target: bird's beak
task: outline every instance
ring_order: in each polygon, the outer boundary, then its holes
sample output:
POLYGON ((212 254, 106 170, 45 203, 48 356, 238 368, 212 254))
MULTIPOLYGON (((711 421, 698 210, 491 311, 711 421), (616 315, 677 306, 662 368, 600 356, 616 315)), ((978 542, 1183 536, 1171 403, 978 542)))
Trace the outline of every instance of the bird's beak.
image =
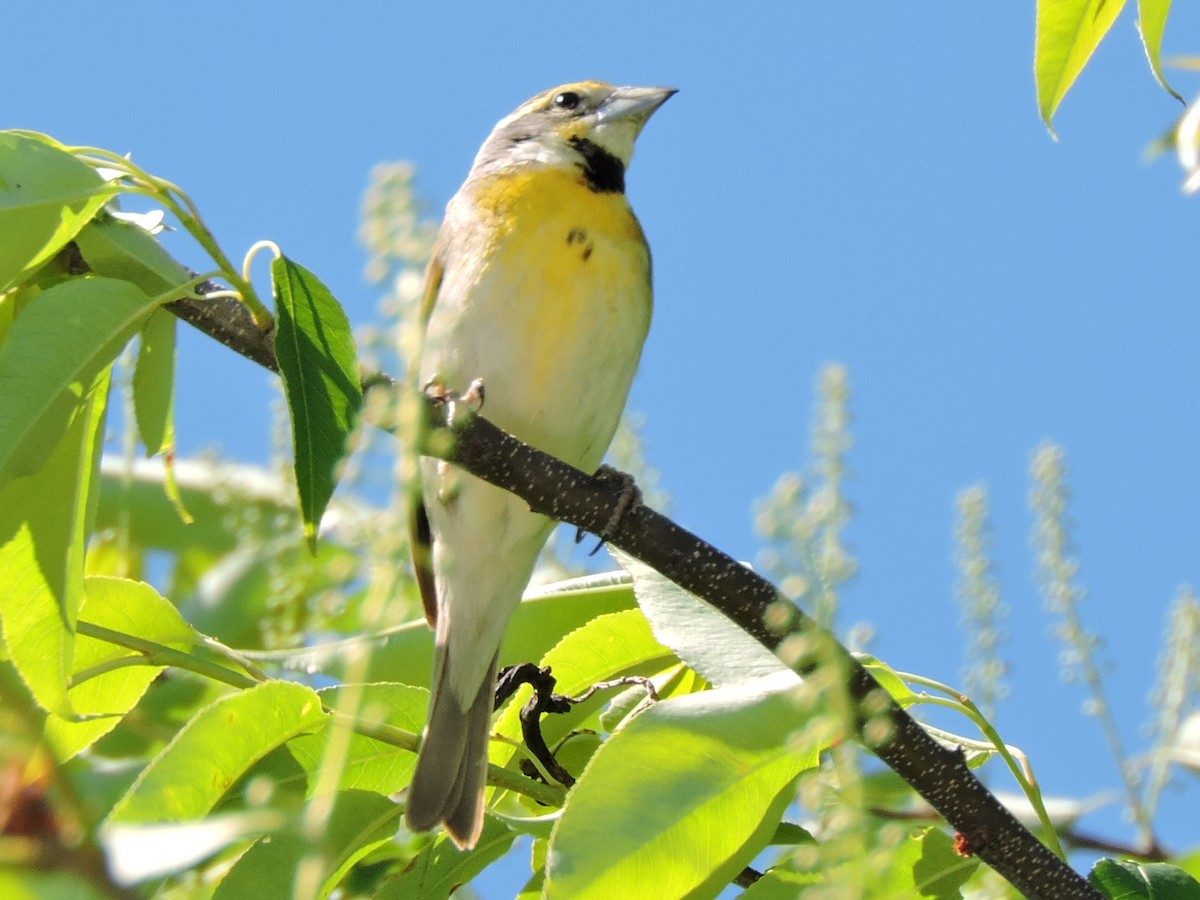
POLYGON ((602 124, 618 120, 631 120, 642 124, 668 99, 678 91, 673 88, 645 87, 617 87, 597 110, 597 121, 602 124))

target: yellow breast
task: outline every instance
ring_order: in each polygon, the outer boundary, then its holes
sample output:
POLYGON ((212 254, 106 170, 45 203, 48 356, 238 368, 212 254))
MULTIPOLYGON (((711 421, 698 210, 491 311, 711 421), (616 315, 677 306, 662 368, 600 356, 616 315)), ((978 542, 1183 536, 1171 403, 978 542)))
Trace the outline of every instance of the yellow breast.
MULTIPOLYGON (((458 311, 438 310, 450 319, 444 341, 430 335, 444 352, 438 364, 457 380, 483 377, 487 390, 486 414, 494 421, 542 449, 583 464, 607 446, 637 365, 651 315, 650 259, 645 237, 623 194, 593 192, 576 172, 557 169, 532 169, 481 178, 464 189, 470 191, 471 248, 459 245, 449 258, 439 308, 445 299, 458 311)), ((433 332, 440 332, 442 323, 433 321, 433 332)))

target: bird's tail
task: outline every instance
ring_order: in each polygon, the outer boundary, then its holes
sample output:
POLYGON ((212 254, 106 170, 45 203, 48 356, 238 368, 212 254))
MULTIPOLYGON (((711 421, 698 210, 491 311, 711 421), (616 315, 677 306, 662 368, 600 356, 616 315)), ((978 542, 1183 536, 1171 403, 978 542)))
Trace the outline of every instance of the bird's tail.
POLYGON ((449 655, 446 648, 439 646, 429 718, 409 792, 406 818, 409 828, 415 831, 429 830, 440 822, 458 847, 468 850, 474 846, 482 830, 487 769, 487 750, 493 709, 497 658, 493 658, 486 677, 469 709, 463 709, 451 689, 447 673, 449 655))

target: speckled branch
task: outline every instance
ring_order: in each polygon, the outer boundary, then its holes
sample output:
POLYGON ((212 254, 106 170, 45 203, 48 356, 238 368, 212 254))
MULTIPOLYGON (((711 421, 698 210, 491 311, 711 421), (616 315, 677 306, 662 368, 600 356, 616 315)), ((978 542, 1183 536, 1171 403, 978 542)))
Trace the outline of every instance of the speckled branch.
MULTIPOLYGON (((596 478, 519 441, 478 415, 454 424, 452 441, 438 440, 435 446, 452 448, 444 457, 475 475, 521 497, 535 511, 595 533, 606 533, 606 539, 720 610, 773 652, 790 635, 804 635, 813 651, 797 666, 802 673, 820 665, 839 665, 857 710, 855 725, 860 741, 912 786, 957 832, 960 851, 983 859, 1027 897, 1049 900, 1103 897, 1088 882, 1032 835, 970 771, 961 752, 943 747, 906 713, 851 654, 764 578, 648 507, 634 504, 611 529, 613 512, 621 501, 623 485, 612 478, 596 478)), ((257 329, 214 322, 219 316, 194 316, 194 309, 211 301, 188 301, 168 306, 177 315, 243 355, 275 372, 270 337, 257 329)), ((363 382, 373 390, 395 390, 393 380, 378 374, 363 382)), ((430 402, 431 433, 443 428, 444 410, 430 402)))

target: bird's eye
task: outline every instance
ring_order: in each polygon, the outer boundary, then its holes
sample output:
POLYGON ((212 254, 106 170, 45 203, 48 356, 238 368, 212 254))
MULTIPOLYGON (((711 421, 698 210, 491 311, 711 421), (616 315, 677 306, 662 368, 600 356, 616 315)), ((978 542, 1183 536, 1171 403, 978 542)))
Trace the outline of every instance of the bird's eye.
POLYGON ((553 99, 553 103, 556 107, 567 110, 573 110, 580 104, 580 95, 572 91, 565 91, 557 94, 553 99))

